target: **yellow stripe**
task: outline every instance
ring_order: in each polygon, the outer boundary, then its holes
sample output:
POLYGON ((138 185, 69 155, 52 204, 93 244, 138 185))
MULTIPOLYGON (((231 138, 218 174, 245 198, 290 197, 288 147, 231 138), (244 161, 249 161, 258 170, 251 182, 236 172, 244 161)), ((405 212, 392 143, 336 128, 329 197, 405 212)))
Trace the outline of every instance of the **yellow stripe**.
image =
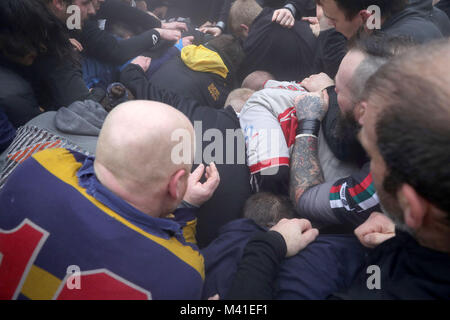
POLYGON ((195 238, 197 221, 195 218, 195 220, 189 221, 183 229, 183 233, 184 239, 188 242, 195 244, 197 244, 196 237, 195 238))
POLYGON ((204 280, 204 261, 203 257, 199 252, 188 246, 185 246, 174 237, 167 240, 155 236, 134 225, 119 215, 91 196, 87 194, 85 189, 81 188, 78 184, 78 180, 76 173, 82 164, 77 162, 73 155, 67 149, 48 149, 33 155, 33 158, 41 164, 44 168, 57 177, 74 188, 92 203, 104 212, 129 228, 164 247, 193 268, 201 275, 204 280))
POLYGON ((51 300, 55 293, 59 287, 62 280, 61 280, 53 275, 35 265, 33 265, 30 269, 26 280, 22 288, 21 293, 30 299, 35 300, 51 300))

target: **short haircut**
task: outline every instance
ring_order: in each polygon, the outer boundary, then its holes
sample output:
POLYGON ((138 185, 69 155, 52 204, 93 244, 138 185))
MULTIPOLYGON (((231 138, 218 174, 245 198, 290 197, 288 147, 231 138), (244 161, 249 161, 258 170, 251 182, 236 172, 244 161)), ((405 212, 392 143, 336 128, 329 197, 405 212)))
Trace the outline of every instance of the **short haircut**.
POLYGON ((410 38, 404 37, 393 36, 383 33, 379 33, 368 36, 361 35, 349 42, 349 51, 357 50, 364 54, 365 58, 356 69, 352 78, 349 84, 349 88, 352 94, 353 103, 357 103, 363 99, 363 91, 368 80, 379 68, 395 56, 413 47, 414 43, 410 38))
POLYGON ((245 57, 245 54, 242 47, 240 40, 236 38, 231 35, 224 34, 214 38, 204 45, 212 48, 220 55, 222 59, 229 69, 231 69, 236 73, 241 64, 245 57))
POLYGON ((450 43, 447 39, 418 47, 395 58, 383 67, 368 81, 365 92, 368 97, 371 107, 380 108, 376 125, 377 146, 387 166, 387 176, 385 180, 385 188, 387 192, 395 196, 398 189, 402 184, 406 183, 412 186, 416 192, 436 207, 448 213, 450 212, 450 102, 450 73, 446 64, 450 61, 450 43))
POLYGON ((253 220, 255 223, 264 228, 269 228, 275 225, 283 218, 293 218, 295 214, 295 210, 293 204, 288 197, 265 192, 261 192, 253 195, 246 201, 244 208, 244 217, 253 220))
POLYGON ((274 80, 275 78, 272 74, 266 71, 255 71, 251 73, 243 80, 241 88, 247 88, 256 91, 262 90, 264 88, 264 84, 269 80, 274 80))
MULTIPOLYGON (((362 10, 366 10, 369 6, 374 5, 378 6, 380 9, 383 17, 388 17, 402 10, 407 6, 408 0, 331 0, 336 2, 338 8, 343 11, 345 16, 347 20, 351 20, 362 10)), ((316 0, 317 5, 323 5, 323 0, 316 0)))
POLYGON ((260 13, 261 13, 262 9, 260 5, 254 0, 236 0, 233 4, 230 10, 228 24, 230 28, 232 34, 236 35, 240 33, 240 25, 242 24, 246 25, 250 27, 253 22, 260 13))
POLYGON ((244 88, 239 88, 230 92, 230 93, 227 98, 225 103, 225 107, 228 106, 232 106, 236 113, 237 112, 241 112, 242 109, 245 104, 249 98, 253 95, 254 91, 250 89, 244 88))

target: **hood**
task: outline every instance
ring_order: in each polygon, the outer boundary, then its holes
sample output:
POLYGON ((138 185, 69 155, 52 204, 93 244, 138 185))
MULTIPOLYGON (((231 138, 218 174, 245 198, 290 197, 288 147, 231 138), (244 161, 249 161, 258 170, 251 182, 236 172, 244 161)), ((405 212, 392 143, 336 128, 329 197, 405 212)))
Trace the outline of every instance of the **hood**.
POLYGON ((77 101, 73 103, 68 107, 63 107, 59 109, 55 117, 55 125, 57 129, 65 133, 74 135, 95 136, 99 136, 100 130, 107 115, 106 110, 98 103, 91 100, 86 100, 84 101, 77 101))
POLYGON ((219 75, 220 76, 225 79, 227 78, 229 71, 227 67, 222 59, 218 53, 205 47, 202 45, 196 46, 194 45, 190 45, 183 48, 181 52, 181 58, 185 65, 192 70, 200 72, 207 72, 219 75))

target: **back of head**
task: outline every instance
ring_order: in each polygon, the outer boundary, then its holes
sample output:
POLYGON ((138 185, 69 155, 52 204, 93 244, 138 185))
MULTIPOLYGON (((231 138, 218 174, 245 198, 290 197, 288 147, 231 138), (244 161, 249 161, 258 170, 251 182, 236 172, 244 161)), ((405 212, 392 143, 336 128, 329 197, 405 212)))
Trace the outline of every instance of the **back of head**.
POLYGON ((225 103, 225 107, 229 106, 233 106, 232 107, 236 113, 240 113, 248 99, 251 97, 254 92, 253 90, 245 88, 239 88, 234 90, 229 94, 225 103))
POLYGON ((245 56, 241 43, 238 39, 230 35, 220 35, 207 42, 205 45, 214 49, 220 56, 229 69, 233 70, 235 72, 237 71, 245 56))
POLYGON ((293 218, 295 211, 292 203, 288 197, 281 196, 272 194, 272 193, 261 192, 253 195, 246 201, 244 208, 244 217, 248 219, 252 219, 256 224, 264 228, 269 228, 275 225, 279 221, 284 218, 293 218))
POLYGON ((269 80, 274 80, 275 78, 273 75, 268 72, 264 71, 254 71, 245 78, 242 83, 242 88, 247 88, 256 91, 262 90, 264 88, 264 84, 269 80))
POLYGON ((387 18, 397 13, 405 8, 408 4, 408 0, 316 0, 316 4, 322 5, 326 1, 335 1, 338 8, 343 11, 344 15, 346 16, 347 20, 351 20, 362 10, 367 10, 370 6, 374 5, 379 7, 382 16, 387 18))
POLYGON ((230 28, 232 34, 237 36, 240 34, 241 28, 240 29, 241 24, 245 25, 249 28, 253 22, 260 13, 261 13, 262 9, 260 5, 254 0, 236 0, 233 4, 230 10, 228 24, 230 28))
POLYGON ((379 68, 395 56, 396 56, 410 49, 414 46, 414 42, 406 37, 393 36, 383 33, 379 33, 368 36, 362 35, 352 40, 349 45, 349 51, 360 51, 364 56, 364 58, 355 71, 349 85, 349 89, 351 90, 353 101, 356 103, 364 98, 363 91, 368 80, 379 68))
POLYGON ((370 106, 379 110, 375 129, 378 148, 386 164, 389 177, 385 179, 385 190, 395 196, 398 189, 402 184, 406 183, 413 187, 415 191, 436 207, 448 213, 450 212, 450 102, 450 71, 448 63, 450 59, 450 42, 446 40, 419 47, 395 58, 390 62, 382 67, 368 82, 365 92, 370 106))
POLYGON ((193 128, 189 120, 179 111, 167 105, 152 101, 144 101, 136 100, 121 104, 111 111, 104 122, 98 141, 95 162, 107 170, 121 186, 126 187, 129 192, 140 193, 150 189, 156 189, 161 184, 165 184, 173 173, 180 169, 190 172, 193 158, 194 138, 193 128), (174 139, 173 134, 184 137, 187 148, 182 150, 187 157, 181 159, 175 158, 173 152, 179 143, 179 139, 174 139))
POLYGON ((23 57, 30 53, 39 54, 48 52, 56 54, 60 57, 72 57, 72 49, 65 32, 64 27, 40 0, 2 0, 0 3, 0 49, 4 55, 15 57, 23 57))

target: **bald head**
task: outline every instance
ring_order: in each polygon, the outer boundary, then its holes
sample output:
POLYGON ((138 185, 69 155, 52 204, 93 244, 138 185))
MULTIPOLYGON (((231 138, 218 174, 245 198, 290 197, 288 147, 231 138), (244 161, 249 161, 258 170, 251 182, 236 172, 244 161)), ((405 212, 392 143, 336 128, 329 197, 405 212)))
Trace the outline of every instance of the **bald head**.
POLYGON ((268 72, 264 71, 255 71, 250 74, 244 79, 242 84, 242 88, 247 88, 256 91, 262 90, 264 88, 264 84, 268 81, 270 80, 274 80, 275 78, 273 75, 268 72))
MULTIPOLYGON (((97 146, 95 165, 96 173, 102 183, 108 184, 111 180, 126 192, 145 192, 150 189, 157 189, 159 185, 167 184, 171 176, 179 170, 185 169, 188 175, 191 169, 192 162, 177 164, 172 161, 171 156, 173 148, 177 145, 178 141, 172 141, 172 135, 176 129, 183 129, 190 134, 192 141, 189 145, 193 148, 194 134, 192 125, 185 115, 168 105, 152 101, 138 101, 125 102, 113 109, 106 119, 100 134, 97 146)), ((194 150, 191 150, 192 159, 194 150)), ((110 189, 115 189, 114 185, 110 189)))

